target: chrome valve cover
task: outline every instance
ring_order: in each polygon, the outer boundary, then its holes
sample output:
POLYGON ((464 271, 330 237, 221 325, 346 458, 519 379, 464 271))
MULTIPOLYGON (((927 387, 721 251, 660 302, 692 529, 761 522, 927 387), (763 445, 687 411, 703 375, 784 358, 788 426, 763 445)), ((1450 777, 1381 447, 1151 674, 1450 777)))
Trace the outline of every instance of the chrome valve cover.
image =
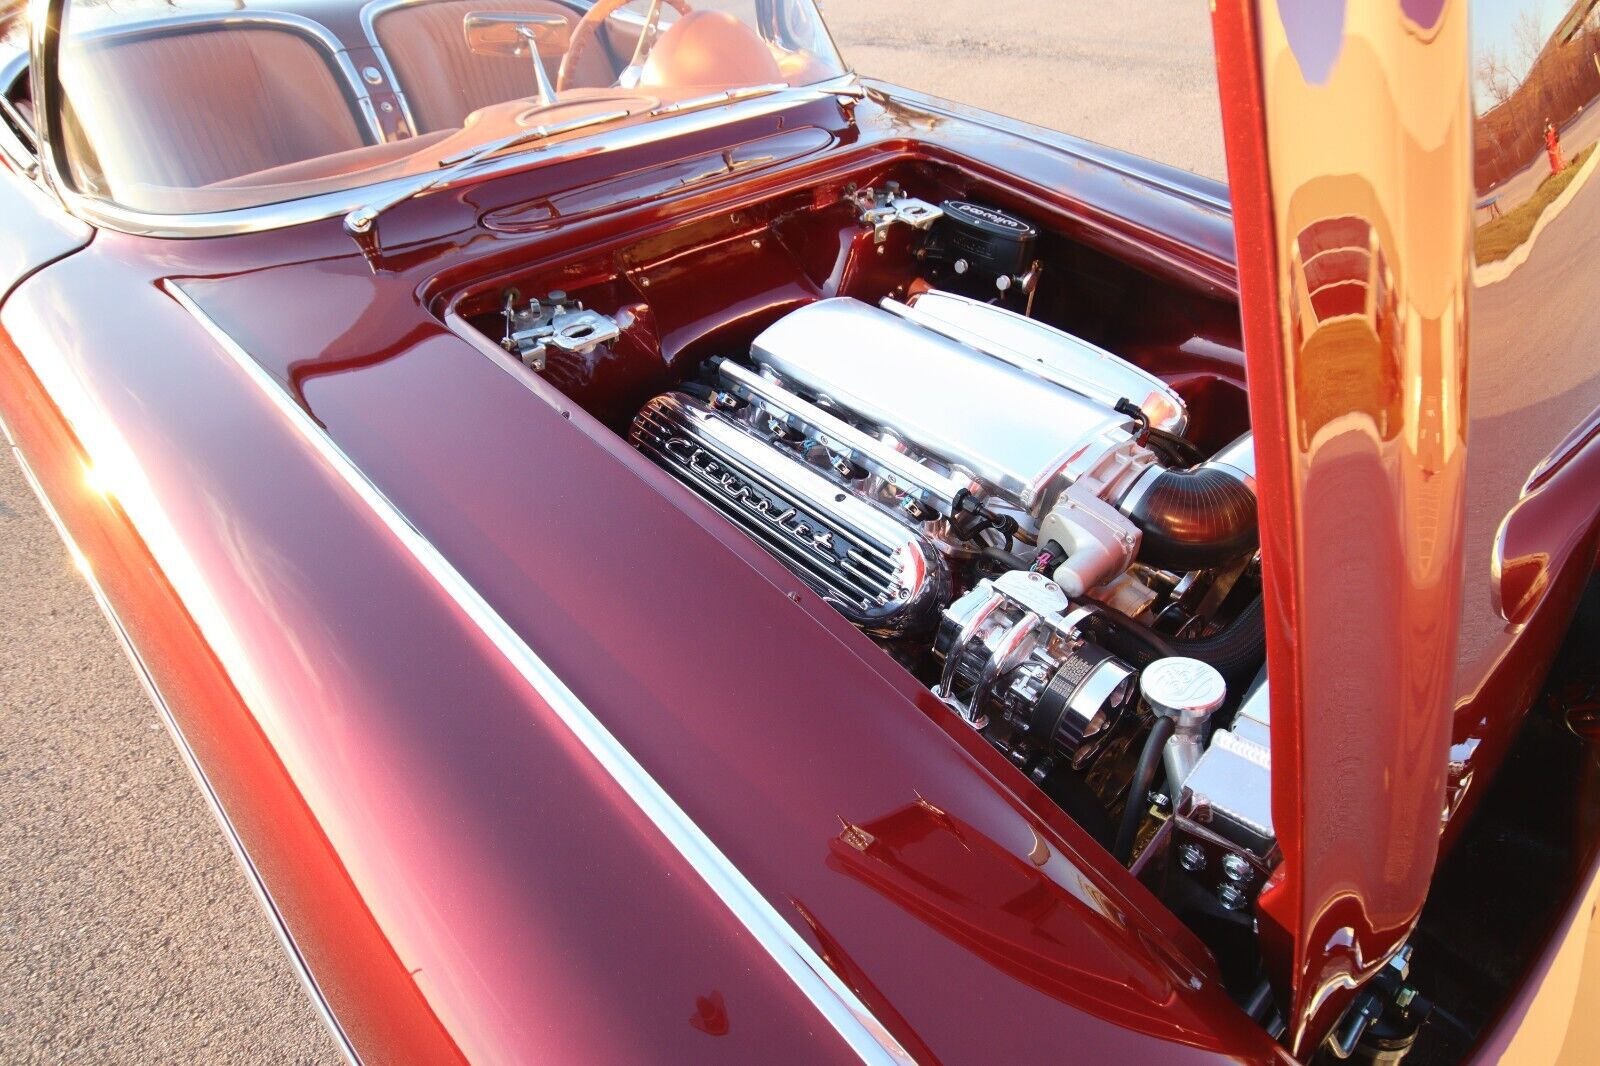
POLYGON ((950 591, 946 562, 924 535, 893 511, 855 493, 844 481, 796 456, 765 427, 752 425, 684 393, 670 393, 653 398, 636 417, 629 437, 634 445, 709 503, 782 562, 852 622, 876 636, 897 636, 931 630, 950 591))

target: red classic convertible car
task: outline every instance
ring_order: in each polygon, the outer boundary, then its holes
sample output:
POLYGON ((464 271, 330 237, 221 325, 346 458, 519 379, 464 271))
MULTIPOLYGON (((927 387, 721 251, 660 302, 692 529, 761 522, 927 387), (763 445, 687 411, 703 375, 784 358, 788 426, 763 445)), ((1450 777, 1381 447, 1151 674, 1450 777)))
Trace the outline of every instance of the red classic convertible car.
POLYGON ((1592 182, 1600 42, 1588 4, 1562 5, 1520 62, 1503 59, 1518 6, 1443 0, 1214 0, 1229 185, 851 74, 810 0, 186 0, 157 4, 35 0, 0 8, 0 414, 14 452, 119 631, 343 1050, 359 1061, 1415 1061, 1595 1059, 1596 880, 1600 487, 1600 186, 1592 182))

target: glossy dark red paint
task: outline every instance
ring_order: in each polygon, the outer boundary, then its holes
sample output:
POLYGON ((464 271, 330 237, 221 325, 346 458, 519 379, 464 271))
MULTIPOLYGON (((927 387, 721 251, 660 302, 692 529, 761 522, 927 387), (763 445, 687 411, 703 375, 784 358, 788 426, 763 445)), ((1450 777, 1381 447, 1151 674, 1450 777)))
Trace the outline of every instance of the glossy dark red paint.
POLYGON ((17 283, 42 266, 85 246, 93 235, 91 228, 60 211, 55 202, 22 174, 11 167, 5 156, 0 155, 0 218, 5 219, 6 236, 0 243, 0 301, 4 298, 17 283))
MULTIPOLYGON (((1274 715, 1275 816, 1286 858, 1263 902, 1264 928, 1301 1048, 1310 1049, 1351 994, 1351 986, 1402 942, 1419 916, 1436 854, 1457 838, 1543 682, 1593 565, 1600 507, 1585 446, 1599 396, 1587 310, 1592 261, 1561 246, 1593 247, 1593 207, 1555 220, 1541 247, 1524 246, 1522 267, 1479 263, 1464 286, 1460 259, 1390 264, 1402 287, 1448 293, 1460 312, 1404 377, 1423 423, 1449 409, 1448 428, 1416 432, 1382 470, 1368 466, 1365 484, 1296 485, 1301 473, 1290 395, 1320 370, 1282 337, 1295 314, 1292 272, 1278 232, 1298 197, 1320 181, 1321 206, 1349 222, 1353 212, 1332 209, 1347 171, 1378 190, 1369 218, 1383 224, 1384 193, 1436 247, 1456 247, 1465 218, 1447 216, 1429 230, 1420 221, 1442 203, 1476 203, 1467 168, 1426 169, 1461 147, 1465 80, 1438 76, 1465 63, 1465 5, 1402 5, 1407 21, 1392 22, 1381 9, 1347 17, 1311 4, 1216 4, 1215 24, 1261 482, 1274 715), (1394 476, 1407 465, 1443 486, 1425 539, 1417 510, 1404 516, 1413 541, 1394 551, 1371 533, 1394 528, 1398 513, 1378 505, 1420 495, 1394 476), (1318 138, 1296 138, 1292 119, 1268 133, 1274 106, 1308 124, 1313 99, 1340 91, 1368 107, 1347 106, 1317 128, 1318 138), (1448 26, 1454 49, 1431 65, 1439 107, 1432 113, 1398 85, 1429 63, 1419 56, 1448 26), (1360 625, 1363 600, 1380 639, 1406 649, 1402 666, 1339 633, 1360 625), (1323 88, 1340 55, 1356 55, 1368 71, 1365 80, 1346 71, 1341 90, 1323 88), (1280 20, 1294 59, 1263 55, 1262 37, 1280 20), (1329 143, 1344 149, 1340 169, 1296 166, 1329 143), (1339 512, 1369 512, 1366 536, 1326 535, 1345 526, 1339 512), (1463 493, 1450 487, 1463 473, 1449 435, 1464 431, 1469 447, 1463 493), (1437 699, 1442 664, 1454 665, 1453 714, 1437 699), (1456 564, 1464 575, 1459 610, 1447 592, 1456 564), (1449 360, 1460 358, 1471 372, 1450 383, 1449 360), (1363 170, 1356 160, 1388 154, 1390 165, 1363 170), (1544 402, 1525 406, 1521 397, 1534 381, 1544 402), (1360 540, 1360 565, 1346 567, 1353 540, 1360 540), (1385 871, 1353 851, 1390 858, 1385 871), (1435 847, 1436 810, 1449 816, 1435 847)), ((1407 242, 1373 236, 1369 246, 1396 255, 1407 242)))
POLYGON ((1450 253, 1469 231, 1464 209, 1432 228, 1413 222, 1437 204, 1469 203, 1470 128, 1465 86, 1443 74, 1467 66, 1465 7, 1455 10, 1449 34, 1419 38, 1391 17, 1346 17, 1309 4, 1260 5, 1242 0, 1213 7, 1230 172, 1235 192, 1239 274, 1256 448, 1273 717, 1273 817, 1284 858, 1260 896, 1270 968, 1286 1008, 1286 1043, 1295 1055, 1310 1056, 1362 986, 1403 946, 1421 913, 1437 856, 1443 809, 1460 591, 1466 463, 1466 255, 1450 253), (1387 75, 1431 63, 1442 76, 1432 95, 1407 99, 1387 75), (1327 170, 1334 154, 1348 161, 1353 178, 1327 170), (1315 138, 1298 134, 1319 123, 1315 138))
MULTIPOLYGON (((1088 1057, 1272 1059, 1275 1048, 1226 998, 1202 946, 1076 827, 884 655, 748 541, 684 502, 681 490, 572 404, 490 360, 439 321, 440 301, 466 281, 682 223, 690 212, 723 214, 817 177, 793 174, 661 200, 536 236, 479 230, 479 215, 531 201, 569 173, 531 173, 406 205, 384 221, 387 253, 375 275, 333 221, 292 232, 175 244, 102 232, 91 249, 38 274, 3 309, 6 417, 120 615, 141 658, 172 657, 154 676, 341 1025, 361 1052, 382 1058, 408 1045, 474 1058, 824 1058, 843 1050, 829 1029, 548 711, 160 286, 173 278, 324 425, 334 440, 571 687, 788 920, 825 953, 905 1045, 955 1062, 1032 1055, 1064 1034, 1088 1057), (900 863, 899 852, 838 864, 839 823, 888 819, 920 795, 940 807, 978 851, 918 853, 922 875, 955 885, 1009 869, 1041 917, 1022 921, 1001 897, 979 893, 963 905, 958 926, 862 872, 900 863), (89 287, 125 312, 84 322, 71 295, 89 287), (109 478, 117 503, 89 494, 80 464, 88 458, 109 478), (69 446, 67 424, 92 427, 92 439, 69 446), (118 555, 149 559, 142 584, 118 555), (117 471, 113 451, 123 443, 137 466, 117 471)), ((1221 261, 1200 249, 1227 232, 1222 212, 1186 207, 1081 160, 1018 139, 1010 149, 1021 192, 1076 220, 1077 203, 1045 190, 1070 187, 1107 218, 1188 217, 1200 239, 1139 252, 1145 264, 1215 294, 1221 261)), ((817 165, 843 174, 905 153, 893 116, 864 105, 855 128, 829 103, 783 117, 833 130, 842 154, 817 165)), ((1077 221, 1089 241, 1125 251, 1142 247, 1136 224, 1077 221)), ((750 129, 640 151, 640 169, 750 129)), ((962 119, 940 119, 957 141, 978 136, 962 119)))
MULTIPOLYGON (((614 437, 638 379, 594 377, 581 405, 464 339, 459 320, 490 313, 495 287, 511 279, 673 303, 640 314, 635 361, 689 359, 822 291, 886 291, 895 263, 839 252, 858 236, 825 214, 843 184, 908 173, 954 195, 973 191, 1041 223, 1056 259, 1140 293, 1139 330, 1096 337, 1095 293, 1047 276, 1040 299, 1074 327, 1175 381, 1210 446, 1243 424, 1246 345, 1258 437, 1289 433, 1270 403, 1277 302, 1247 303, 1241 344, 1234 271, 1234 214, 1240 219, 1241 261, 1261 267, 1271 220, 1248 3, 1218 3, 1217 37, 1235 209, 1218 186, 1133 158, 905 92, 860 103, 851 122, 831 99, 621 152, 527 170, 398 205, 381 220, 383 253, 369 266, 334 220, 258 235, 176 243, 101 232, 58 218, 0 174, 0 204, 33 203, 0 261, 6 281, 40 269, 0 308, 0 411, 187 742, 340 1026, 364 1057, 829 1060, 847 1049, 692 871, 487 642, 162 288, 174 279, 279 382, 570 686, 919 1060, 996 1061, 1069 1046, 1085 1060, 1273 1059, 1279 1050, 1228 1001, 1200 942, 1000 757, 778 565, 614 437), (726 151, 781 156, 782 165, 683 184, 726 151), (793 260, 747 243, 787 211, 793 260), (864 828, 877 843, 852 848, 840 824, 864 828), (114 494, 91 490, 83 464, 92 461, 114 494), (683 260, 680 249, 708 241, 722 252, 683 260), (117 315, 84 316, 84 292, 117 315)), ((1581 434, 1522 495, 1507 520, 1495 589, 1515 628, 1479 662, 1455 709, 1455 741, 1474 740, 1462 773, 1491 774, 1552 656, 1596 553, 1595 441, 1581 434)), ((1273 669, 1294 655, 1294 573, 1269 569, 1273 669)), ((1286 975, 1318 951, 1283 922, 1268 928, 1286 975)), ((1270 508, 1263 531, 1268 553, 1289 558, 1270 508)), ((1478 793, 1466 788, 1453 833, 1478 793)))

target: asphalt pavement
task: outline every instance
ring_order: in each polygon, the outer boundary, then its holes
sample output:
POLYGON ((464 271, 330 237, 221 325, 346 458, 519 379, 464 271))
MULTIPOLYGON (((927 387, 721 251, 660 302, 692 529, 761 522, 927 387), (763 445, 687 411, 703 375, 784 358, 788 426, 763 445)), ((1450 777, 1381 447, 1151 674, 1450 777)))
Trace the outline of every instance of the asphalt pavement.
MULTIPOLYGON (((1479 287, 1473 296, 1470 337, 1468 491, 1465 536, 1467 566, 1459 656, 1462 662, 1486 661, 1512 634, 1489 599, 1494 542, 1502 519, 1521 497, 1523 484, 1546 457, 1557 451, 1569 432, 1600 408, 1600 304, 1595 299, 1595 263, 1600 261, 1600 172, 1592 171, 1564 209, 1549 220, 1523 263, 1501 280, 1479 287)), ((1582 128, 1600 135, 1600 101, 1595 101, 1581 121, 1582 128)), ((1463 668, 1456 679, 1463 690, 1479 681, 1463 668)))
MULTIPOLYGON (((90 594, 4 447, 0 451, 0 604, 0 1062, 332 1063, 339 1061, 229 848, 90 594)), ((827 16, 846 58, 860 71, 1222 177, 1223 164, 1206 3, 1201 0, 1129 0, 1109 19, 1101 7, 1058 0, 995 0, 985 5, 917 3, 912 0, 826 0, 827 16)))

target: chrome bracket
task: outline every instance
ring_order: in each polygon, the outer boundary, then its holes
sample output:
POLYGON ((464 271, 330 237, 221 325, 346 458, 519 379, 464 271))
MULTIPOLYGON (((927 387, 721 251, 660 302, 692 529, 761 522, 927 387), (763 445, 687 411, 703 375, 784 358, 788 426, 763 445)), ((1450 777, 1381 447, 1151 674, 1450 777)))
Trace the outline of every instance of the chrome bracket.
POLYGON ((541 371, 545 368, 550 349, 569 354, 585 354, 604 344, 615 341, 621 334, 616 320, 580 305, 567 307, 565 293, 551 293, 543 304, 535 298, 520 310, 515 308, 517 290, 508 290, 502 311, 507 327, 500 346, 516 355, 532 370, 541 371))

